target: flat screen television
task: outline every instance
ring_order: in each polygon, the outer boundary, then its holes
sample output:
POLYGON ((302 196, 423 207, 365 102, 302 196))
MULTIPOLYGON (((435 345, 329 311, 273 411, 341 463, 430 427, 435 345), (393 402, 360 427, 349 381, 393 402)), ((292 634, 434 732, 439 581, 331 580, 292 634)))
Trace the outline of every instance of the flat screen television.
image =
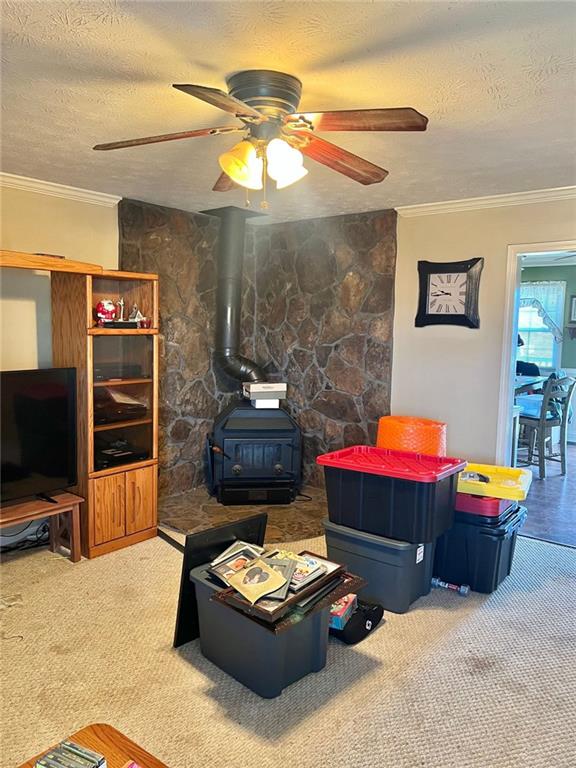
POLYGON ((47 495, 74 485, 77 479, 76 460, 76 368, 52 368, 48 369, 0 372, 1 426, 1 486, 0 499, 2 503, 10 502, 40 495, 47 495))

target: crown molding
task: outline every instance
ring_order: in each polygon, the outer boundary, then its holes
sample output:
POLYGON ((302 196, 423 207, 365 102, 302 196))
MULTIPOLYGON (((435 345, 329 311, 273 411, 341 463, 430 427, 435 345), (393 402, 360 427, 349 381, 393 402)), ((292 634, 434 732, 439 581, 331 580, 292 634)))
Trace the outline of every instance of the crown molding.
POLYGON ((452 213, 502 207, 576 199, 576 186, 563 187, 514 193, 439 202, 427 204, 400 206, 395 209, 400 217, 412 217, 446 213, 452 213))
POLYGON ((2 172, 0 176, 0 187, 10 188, 56 197, 107 207, 115 207, 122 198, 117 196, 36 179, 2 172))

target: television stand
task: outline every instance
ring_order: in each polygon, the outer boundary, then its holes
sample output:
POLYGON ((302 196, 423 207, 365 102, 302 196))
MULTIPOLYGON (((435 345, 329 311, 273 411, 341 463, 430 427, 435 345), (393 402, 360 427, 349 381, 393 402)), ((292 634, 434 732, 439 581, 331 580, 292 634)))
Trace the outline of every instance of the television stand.
POLYGON ((80 526, 80 504, 84 502, 84 499, 71 493, 64 492, 55 495, 48 500, 38 499, 0 508, 0 529, 9 526, 47 517, 49 518, 50 543, 50 550, 55 553, 60 546, 69 549, 71 562, 76 563, 81 559, 80 526), (63 520, 66 514, 69 520, 63 520))

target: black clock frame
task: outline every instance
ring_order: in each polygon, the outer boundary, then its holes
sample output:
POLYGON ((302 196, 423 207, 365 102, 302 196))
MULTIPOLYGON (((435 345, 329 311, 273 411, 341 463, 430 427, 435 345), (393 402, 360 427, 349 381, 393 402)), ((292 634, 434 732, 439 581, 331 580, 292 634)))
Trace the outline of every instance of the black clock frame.
POLYGON ((418 309, 415 321, 415 327, 421 327, 432 325, 456 325, 471 328, 480 328, 480 321, 478 307, 480 278, 484 263, 484 259, 480 257, 458 262, 440 262, 418 261, 419 285, 419 298, 418 309), (429 276, 438 273, 467 273, 465 309, 463 314, 441 315, 427 313, 429 276))

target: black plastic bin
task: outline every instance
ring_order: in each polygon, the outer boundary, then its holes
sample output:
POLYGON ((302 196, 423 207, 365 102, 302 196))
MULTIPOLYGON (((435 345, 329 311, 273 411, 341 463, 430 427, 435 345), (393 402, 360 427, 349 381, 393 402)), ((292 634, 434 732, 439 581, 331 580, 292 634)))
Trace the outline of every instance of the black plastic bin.
POLYGON ((484 517, 467 514, 458 514, 453 527, 437 540, 433 571, 434 576, 444 581, 459 584, 468 584, 473 591, 488 593, 494 592, 511 571, 518 531, 525 521, 527 514, 525 507, 518 506, 506 514, 487 523, 484 517))
POLYGON ((324 466, 329 518, 331 522, 366 532, 410 543, 432 542, 453 525, 458 473, 467 465, 463 460, 446 457, 437 457, 365 446, 355 446, 317 457, 317 463, 324 466))
POLYGON ((342 564, 365 579, 369 584, 357 593, 363 599, 381 604, 387 610, 396 613, 405 613, 414 601, 430 592, 434 557, 434 543, 413 544, 370 534, 324 520, 324 524, 328 558, 342 564))
POLYGON ((273 626, 268 627, 231 607, 210 599, 214 592, 220 589, 210 578, 206 571, 206 564, 190 570, 190 578, 195 586, 198 611, 201 651, 205 657, 261 697, 272 698, 281 694, 284 688, 312 672, 319 671, 325 667, 328 643, 330 607, 312 613, 282 632, 275 632, 273 626))

